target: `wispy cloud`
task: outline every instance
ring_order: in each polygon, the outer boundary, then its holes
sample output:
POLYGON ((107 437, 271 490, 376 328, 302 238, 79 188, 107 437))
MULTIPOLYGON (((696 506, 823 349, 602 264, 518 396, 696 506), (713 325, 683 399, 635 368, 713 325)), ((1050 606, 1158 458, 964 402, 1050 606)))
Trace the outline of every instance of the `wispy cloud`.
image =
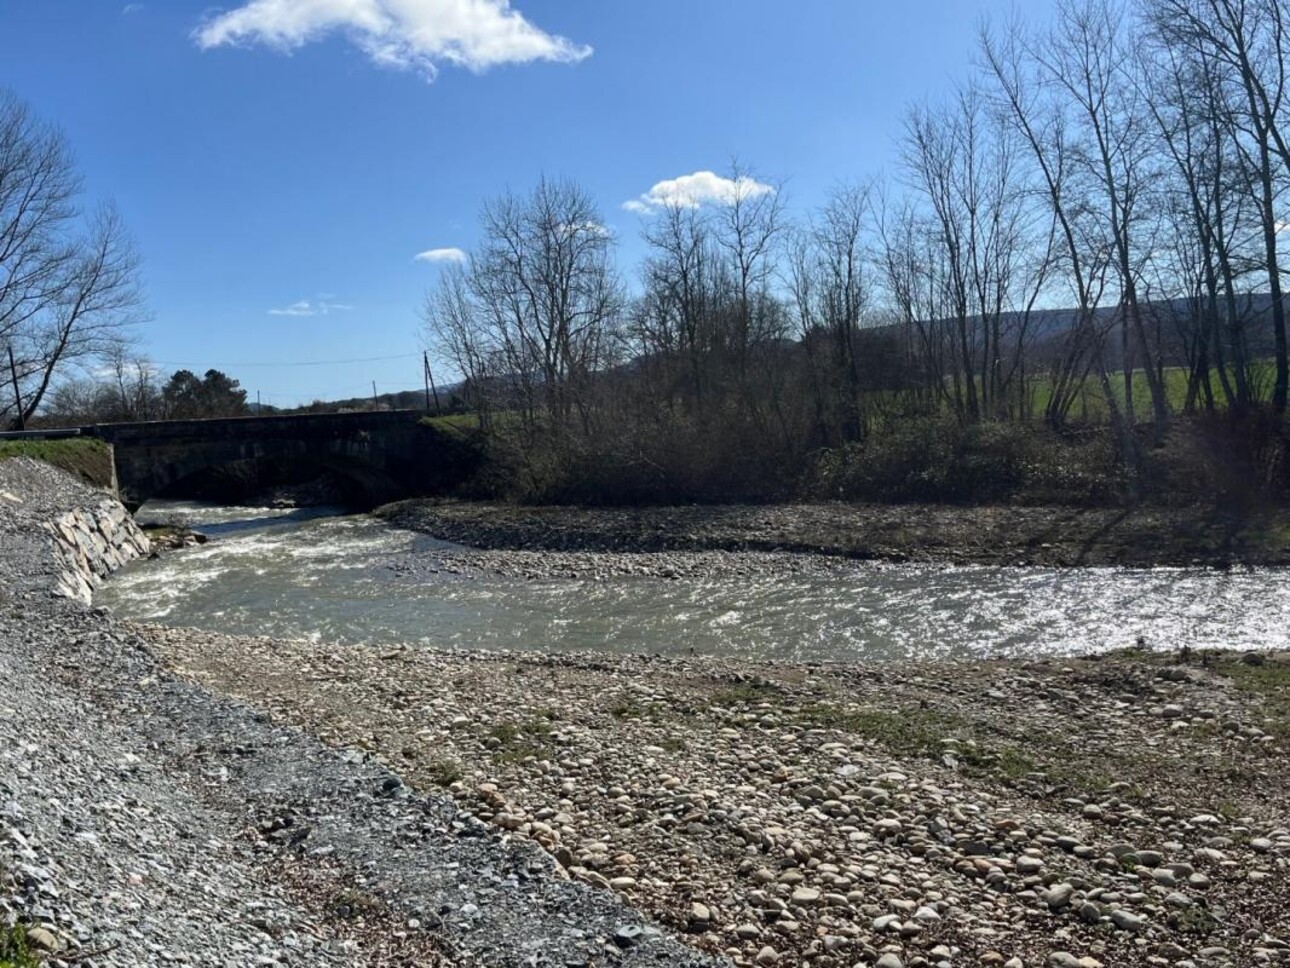
POLYGON ((317 300, 300 300, 286 307, 269 309, 267 314, 275 316, 299 317, 324 316, 332 312, 338 312, 352 310, 354 306, 330 301, 321 298, 317 300))
POLYGON ((139 2, 132 2, 126 4, 122 9, 121 14, 124 16, 135 14, 140 12, 144 9, 145 5, 139 2))
POLYGON ((414 261, 419 261, 431 263, 457 263, 464 262, 467 258, 466 252, 456 247, 443 247, 430 249, 419 253, 414 256, 414 261))
POLYGON ((262 44, 286 53, 335 33, 345 35, 377 65, 418 71, 432 80, 443 63, 479 72, 498 65, 542 61, 574 63, 591 55, 592 48, 543 31, 511 7, 510 0, 251 0, 234 9, 208 18, 192 35, 203 50, 228 45, 262 44))
POLYGON ((756 197, 774 192, 773 186, 759 182, 748 176, 729 178, 704 170, 658 182, 647 192, 624 203, 622 207, 629 211, 645 214, 664 208, 697 208, 706 204, 729 205, 741 200, 756 197))

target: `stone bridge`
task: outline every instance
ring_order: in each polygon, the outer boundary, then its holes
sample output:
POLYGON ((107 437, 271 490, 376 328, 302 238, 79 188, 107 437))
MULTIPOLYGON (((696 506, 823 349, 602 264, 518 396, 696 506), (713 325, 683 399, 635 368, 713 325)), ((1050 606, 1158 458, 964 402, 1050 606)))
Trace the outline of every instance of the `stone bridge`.
POLYGON ((429 493, 444 484, 446 478, 462 472, 462 459, 468 459, 459 440, 422 423, 420 411, 398 411, 269 416, 98 425, 82 428, 80 434, 101 439, 112 446, 118 490, 123 502, 132 510, 187 477, 207 469, 240 462, 271 460, 301 462, 332 472, 356 484, 373 504, 411 495, 429 493))

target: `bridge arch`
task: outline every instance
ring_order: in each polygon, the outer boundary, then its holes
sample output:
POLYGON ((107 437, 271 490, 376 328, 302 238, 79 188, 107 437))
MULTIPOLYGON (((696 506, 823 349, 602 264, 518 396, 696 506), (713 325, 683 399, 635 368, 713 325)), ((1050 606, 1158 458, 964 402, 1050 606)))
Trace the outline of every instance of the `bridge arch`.
MULTIPOLYGON (((298 487, 322 481, 327 483, 327 490, 337 492, 336 502, 353 508, 371 507, 396 498, 405 492, 403 486, 380 467, 348 457, 316 456, 302 457, 275 455, 228 462, 217 458, 164 468, 156 477, 156 484, 144 485, 152 492, 142 497, 127 492, 130 506, 158 498, 193 498, 227 504, 245 504, 250 499, 283 487, 298 487)), ((136 481, 136 492, 143 490, 136 481)))
POLYGON ((443 434, 423 424, 417 411, 303 415, 102 425, 84 431, 112 444, 119 494, 131 511, 186 478, 207 469, 247 461, 291 461, 321 466, 360 484, 372 504, 442 488, 448 478, 463 473, 466 465, 443 434))

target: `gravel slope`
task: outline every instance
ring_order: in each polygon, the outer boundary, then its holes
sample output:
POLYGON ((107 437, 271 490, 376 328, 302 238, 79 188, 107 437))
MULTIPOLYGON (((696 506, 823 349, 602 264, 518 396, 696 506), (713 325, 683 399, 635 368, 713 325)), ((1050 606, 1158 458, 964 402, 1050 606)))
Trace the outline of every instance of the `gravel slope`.
POLYGON ((167 673, 143 637, 96 611, 51 594, 60 574, 53 544, 40 525, 54 514, 101 501, 101 496, 35 461, 0 461, 0 914, 6 923, 22 925, 30 948, 49 963, 92 966, 193 965, 704 965, 712 962, 654 928, 612 894, 569 880, 535 844, 516 844, 439 795, 419 795, 360 751, 337 752, 295 728, 167 673))

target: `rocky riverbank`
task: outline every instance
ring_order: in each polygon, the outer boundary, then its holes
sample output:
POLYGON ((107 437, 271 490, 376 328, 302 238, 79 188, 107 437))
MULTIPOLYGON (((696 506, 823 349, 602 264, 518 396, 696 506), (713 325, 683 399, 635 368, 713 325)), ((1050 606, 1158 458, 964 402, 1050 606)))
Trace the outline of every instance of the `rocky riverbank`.
POLYGON ((415 790, 361 748, 329 748, 310 734, 167 671, 147 636, 80 602, 67 576, 81 561, 67 546, 87 539, 86 561, 118 559, 131 527, 124 519, 104 530, 117 511, 102 495, 36 461, 0 461, 0 907, 0 965, 28 968, 41 964, 128 968, 144 965, 506 965, 700 965, 710 963, 609 893, 571 879, 537 845, 514 842, 433 789, 415 790))
POLYGON ((377 513, 392 523, 477 549, 505 551, 608 553, 629 552, 802 552, 857 559, 999 565, 1078 566, 1083 565, 1176 566, 1290 565, 1290 512, 1279 510, 1238 512, 1195 508, 1086 509, 1053 507, 978 506, 974 507, 829 504, 698 506, 630 508, 535 507, 493 503, 415 500, 389 505, 377 513))
POLYGON ((907 667, 761 663, 600 655, 489 654, 276 641, 154 628, 139 630, 182 676, 253 703, 341 748, 363 749, 421 790, 441 789, 513 843, 536 842, 572 877, 639 906, 704 951, 726 955, 737 965, 885 968, 973 965, 1068 968, 1290 964, 1290 656, 1138 653, 1064 660, 907 667))

